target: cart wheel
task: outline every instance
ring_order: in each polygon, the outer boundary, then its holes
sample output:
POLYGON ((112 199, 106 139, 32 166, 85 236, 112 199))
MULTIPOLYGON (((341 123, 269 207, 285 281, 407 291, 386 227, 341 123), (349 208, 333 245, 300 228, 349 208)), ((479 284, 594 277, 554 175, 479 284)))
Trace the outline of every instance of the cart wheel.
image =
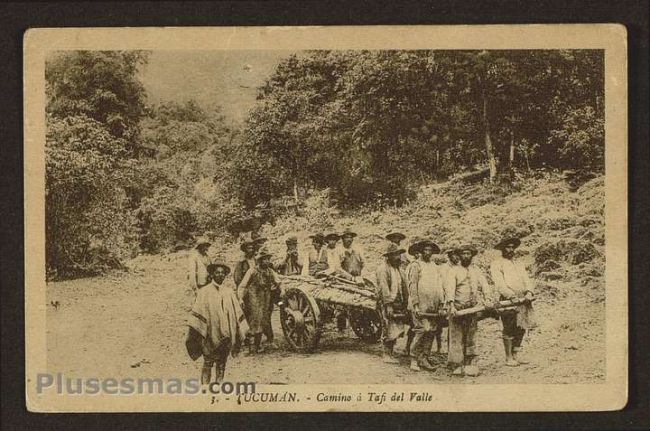
POLYGON ((377 311, 368 309, 352 309, 349 314, 349 318, 351 326, 355 334, 363 341, 369 343, 376 343, 380 338, 383 326, 381 317, 377 311))
POLYGON ((280 316, 283 332, 286 340, 292 350, 303 352, 312 352, 317 348, 321 334, 322 327, 320 317, 320 310, 315 300, 309 295, 300 289, 296 288, 289 288, 285 293, 284 306, 280 308, 280 316))

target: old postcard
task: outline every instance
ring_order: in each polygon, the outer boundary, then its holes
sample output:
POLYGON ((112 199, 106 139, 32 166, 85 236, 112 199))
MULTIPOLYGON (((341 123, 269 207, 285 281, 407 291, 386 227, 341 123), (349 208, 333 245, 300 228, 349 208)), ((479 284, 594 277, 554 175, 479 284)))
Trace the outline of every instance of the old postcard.
POLYGON ((34 412, 465 411, 593 411, 622 409, 627 401, 627 83, 626 30, 621 25, 567 25, 31 29, 24 35, 26 404, 34 412))

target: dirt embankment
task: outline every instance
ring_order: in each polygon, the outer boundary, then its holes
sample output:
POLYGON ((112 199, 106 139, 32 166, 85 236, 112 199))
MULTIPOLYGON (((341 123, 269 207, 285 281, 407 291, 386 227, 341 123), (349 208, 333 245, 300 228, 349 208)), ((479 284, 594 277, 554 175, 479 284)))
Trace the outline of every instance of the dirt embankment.
MULTIPOLYGON (((524 237, 518 252, 535 278, 538 298, 536 308, 539 327, 526 339, 525 352, 532 364, 515 368, 504 367, 499 322, 487 319, 480 324, 479 340, 481 376, 474 378, 454 379, 443 366, 434 372, 413 373, 405 366, 382 364, 379 345, 364 345, 351 332, 342 340, 328 324, 317 354, 297 354, 287 351, 275 312, 274 325, 281 349, 253 357, 241 356, 231 361, 227 373, 228 379, 276 383, 393 383, 400 382, 569 383, 604 382, 605 364, 604 212, 604 178, 596 178, 574 192, 558 177, 528 180, 515 191, 494 186, 454 184, 438 187, 423 188, 417 200, 402 208, 312 219, 305 217, 288 218, 263 228, 270 250, 280 256, 286 235, 297 234, 304 247, 312 230, 339 230, 350 227, 360 234, 357 240, 365 250, 368 262, 367 274, 370 278, 379 259, 385 233, 398 229, 409 237, 428 236, 444 248, 461 243, 472 243, 481 250, 476 262, 484 269, 497 254, 490 247, 504 235, 516 234, 524 237)), ((48 284, 47 338, 49 371, 80 377, 198 377, 200 364, 190 361, 184 349, 184 317, 191 300, 186 294, 185 252, 165 255, 141 256, 128 263, 129 271, 112 273, 104 276, 48 284)), ((213 245, 214 254, 233 264, 239 256, 238 247, 226 242, 213 245)))

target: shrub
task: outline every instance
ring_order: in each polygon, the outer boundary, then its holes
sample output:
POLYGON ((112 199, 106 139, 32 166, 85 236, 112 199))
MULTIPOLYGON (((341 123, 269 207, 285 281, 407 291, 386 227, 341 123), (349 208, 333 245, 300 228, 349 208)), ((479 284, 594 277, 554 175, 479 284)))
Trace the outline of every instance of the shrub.
POLYGON ((604 132, 604 119, 602 115, 597 115, 596 111, 590 106, 569 110, 563 119, 561 128, 550 132, 549 143, 558 148, 558 159, 563 167, 584 170, 602 171, 604 167, 604 151, 605 147, 604 132))

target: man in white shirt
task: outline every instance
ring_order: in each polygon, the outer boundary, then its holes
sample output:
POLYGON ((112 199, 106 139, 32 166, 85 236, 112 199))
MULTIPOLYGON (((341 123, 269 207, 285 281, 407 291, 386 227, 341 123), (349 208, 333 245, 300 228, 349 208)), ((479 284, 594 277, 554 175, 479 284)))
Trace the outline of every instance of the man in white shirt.
POLYGON ((324 235, 318 233, 309 236, 312 240, 312 245, 306 255, 302 268, 302 275, 307 276, 307 275, 314 276, 320 272, 328 269, 328 266, 326 249, 323 247, 325 243, 324 235))
POLYGON ((477 320, 476 315, 472 314, 465 316, 456 316, 457 311, 480 305, 493 308, 493 297, 487 281, 481 270, 477 266, 472 264, 472 259, 478 252, 473 246, 465 245, 457 248, 457 253, 460 259, 459 265, 452 266, 446 275, 445 288, 445 298, 449 315, 449 341, 448 362, 450 366, 455 367, 453 375, 461 375, 476 376, 479 372, 478 367, 472 364, 477 354, 476 340, 477 328, 477 320))
POLYGON ((432 259, 433 254, 437 254, 441 251, 438 246, 430 240, 422 239, 413 244, 410 251, 419 255, 418 259, 410 264, 407 271, 408 295, 408 308, 411 314, 413 333, 412 345, 410 349, 411 360, 410 369, 414 371, 419 371, 423 368, 427 370, 435 370, 428 357, 438 328, 438 318, 424 316, 420 313, 433 314, 441 312, 445 305, 443 282, 439 268, 432 259))
POLYGON ((341 268, 345 277, 360 283, 363 284, 363 280, 361 278, 361 274, 365 264, 365 260, 361 249, 358 244, 353 243, 354 238, 358 235, 347 228, 341 235, 342 242, 342 246, 340 250, 341 264, 341 268))
POLYGON ((338 246, 338 242, 340 239, 340 235, 336 233, 329 233, 324 238, 326 243, 325 252, 326 250, 328 268, 329 272, 334 273, 341 269, 341 260, 342 262, 341 251, 338 246))
POLYGON ((494 247, 502 252, 502 257, 498 258, 491 263, 490 270, 493 282, 502 300, 521 298, 528 300, 527 304, 519 306, 515 312, 505 312, 500 315, 503 325, 503 340, 507 366, 516 366, 529 363, 518 355, 526 331, 534 326, 531 301, 533 297, 533 284, 524 266, 514 259, 515 249, 520 246, 521 242, 518 238, 506 238, 494 247))
POLYGON ((382 334, 383 354, 383 362, 388 363, 400 363, 394 356, 393 348, 398 338, 404 335, 407 328, 405 316, 407 311, 408 291, 406 276, 401 266, 401 255, 406 251, 393 243, 389 243, 383 255, 384 261, 380 263, 376 269, 376 287, 382 309, 382 318, 384 322, 384 329, 382 334))
POLYGON ((207 269, 208 265, 211 264, 211 260, 207 253, 211 243, 206 237, 199 237, 196 242, 195 249, 190 253, 188 261, 188 280, 191 291, 196 295, 198 290, 207 285, 210 281, 207 269))

